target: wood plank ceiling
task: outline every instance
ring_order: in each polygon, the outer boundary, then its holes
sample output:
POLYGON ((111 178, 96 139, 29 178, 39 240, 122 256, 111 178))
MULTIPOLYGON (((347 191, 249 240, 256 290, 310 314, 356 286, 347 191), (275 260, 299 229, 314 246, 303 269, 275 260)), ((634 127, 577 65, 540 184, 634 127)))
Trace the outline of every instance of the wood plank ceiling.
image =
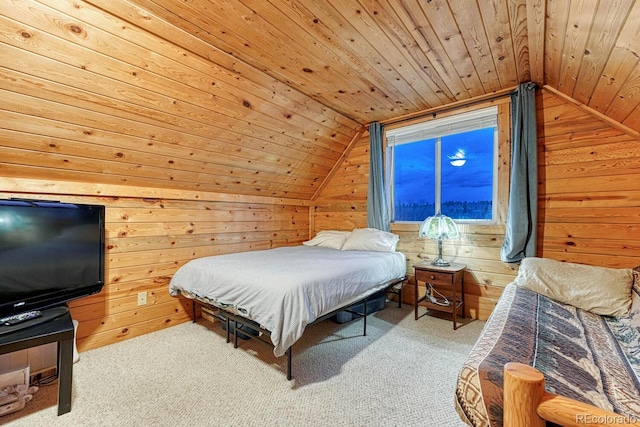
POLYGON ((312 200, 338 160, 371 121, 384 121, 511 89, 520 82, 533 81, 556 90, 640 132, 640 3, 633 0, 248 0, 6 0, 0 6, 0 100, 0 148, 0 170, 6 177, 37 173, 49 179, 73 179, 241 194, 312 200), (34 157, 34 153, 58 156, 55 162, 34 157), (1 163, 7 155, 16 161, 1 163))

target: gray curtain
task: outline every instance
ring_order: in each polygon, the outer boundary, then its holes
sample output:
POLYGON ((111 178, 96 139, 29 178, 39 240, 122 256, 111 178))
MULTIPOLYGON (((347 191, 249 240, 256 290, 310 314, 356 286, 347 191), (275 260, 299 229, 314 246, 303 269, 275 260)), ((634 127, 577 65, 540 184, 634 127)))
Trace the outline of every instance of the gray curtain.
POLYGON ((512 263, 521 261, 524 257, 536 256, 537 220, 537 144, 535 94, 535 83, 522 83, 511 95, 512 135, 512 156, 510 189, 505 238, 501 250, 501 261, 512 263))
POLYGON ((368 190, 367 209, 367 223, 368 227, 390 232, 390 221, 386 199, 384 184, 383 149, 383 127, 379 122, 374 122, 369 125, 370 141, 370 161, 368 190))

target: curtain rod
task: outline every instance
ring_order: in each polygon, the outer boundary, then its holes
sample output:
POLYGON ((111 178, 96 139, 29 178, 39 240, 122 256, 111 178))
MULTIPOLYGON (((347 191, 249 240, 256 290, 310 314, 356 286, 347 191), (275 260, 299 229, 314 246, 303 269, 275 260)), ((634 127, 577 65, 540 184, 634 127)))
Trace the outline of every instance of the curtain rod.
POLYGON ((382 121, 380 123, 385 126, 398 124, 406 121, 418 119, 425 117, 432 116, 460 108, 475 105, 484 102, 492 101, 498 99, 510 96, 512 92, 518 88, 518 86, 514 86, 514 87, 497 91, 489 95, 484 95, 468 100, 464 100, 423 111, 406 115, 398 118, 382 121))

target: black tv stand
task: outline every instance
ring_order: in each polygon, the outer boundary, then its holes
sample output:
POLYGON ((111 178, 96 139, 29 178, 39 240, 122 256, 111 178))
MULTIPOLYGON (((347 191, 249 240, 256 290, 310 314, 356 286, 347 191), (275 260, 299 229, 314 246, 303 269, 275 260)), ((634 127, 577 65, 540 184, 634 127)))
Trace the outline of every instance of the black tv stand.
POLYGON ((0 335, 0 355, 22 350, 50 343, 57 342, 58 403, 58 416, 70 412, 71 408, 72 380, 74 336, 74 326, 67 306, 61 306, 42 311, 42 317, 32 319, 22 323, 3 328, 16 328, 0 335), (38 323, 29 323, 34 321, 38 323))

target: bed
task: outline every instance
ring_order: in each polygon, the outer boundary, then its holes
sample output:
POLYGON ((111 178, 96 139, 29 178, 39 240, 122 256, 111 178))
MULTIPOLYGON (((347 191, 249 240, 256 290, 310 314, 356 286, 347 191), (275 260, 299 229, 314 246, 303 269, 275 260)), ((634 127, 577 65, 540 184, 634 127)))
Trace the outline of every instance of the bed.
POLYGON ((499 301, 459 374, 455 398, 456 408, 463 421, 474 427, 494 427, 524 425, 529 427, 545 424, 539 417, 562 425, 589 424, 588 420, 605 419, 616 425, 640 425, 640 274, 629 269, 610 269, 559 262, 554 260, 530 258, 523 260, 517 279, 505 288, 499 301), (513 376, 526 379, 521 384, 538 384, 535 392, 520 385, 513 387, 513 376), (522 419, 527 411, 531 415, 529 421, 518 423, 515 419, 522 419), (511 390, 527 391, 519 396, 511 390))
POLYGON ((291 378, 290 365, 291 347, 302 335, 307 325, 361 302, 380 291, 398 289, 406 279, 406 260, 403 254, 395 251, 396 235, 371 229, 362 229, 351 232, 340 232, 341 241, 323 240, 329 232, 322 233, 303 245, 206 257, 189 261, 176 272, 169 283, 169 291, 172 296, 182 295, 221 311, 227 320, 240 321, 258 328, 261 335, 268 335, 275 356, 289 355, 288 377, 291 378), (381 242, 387 242, 381 246, 376 245, 381 242))

